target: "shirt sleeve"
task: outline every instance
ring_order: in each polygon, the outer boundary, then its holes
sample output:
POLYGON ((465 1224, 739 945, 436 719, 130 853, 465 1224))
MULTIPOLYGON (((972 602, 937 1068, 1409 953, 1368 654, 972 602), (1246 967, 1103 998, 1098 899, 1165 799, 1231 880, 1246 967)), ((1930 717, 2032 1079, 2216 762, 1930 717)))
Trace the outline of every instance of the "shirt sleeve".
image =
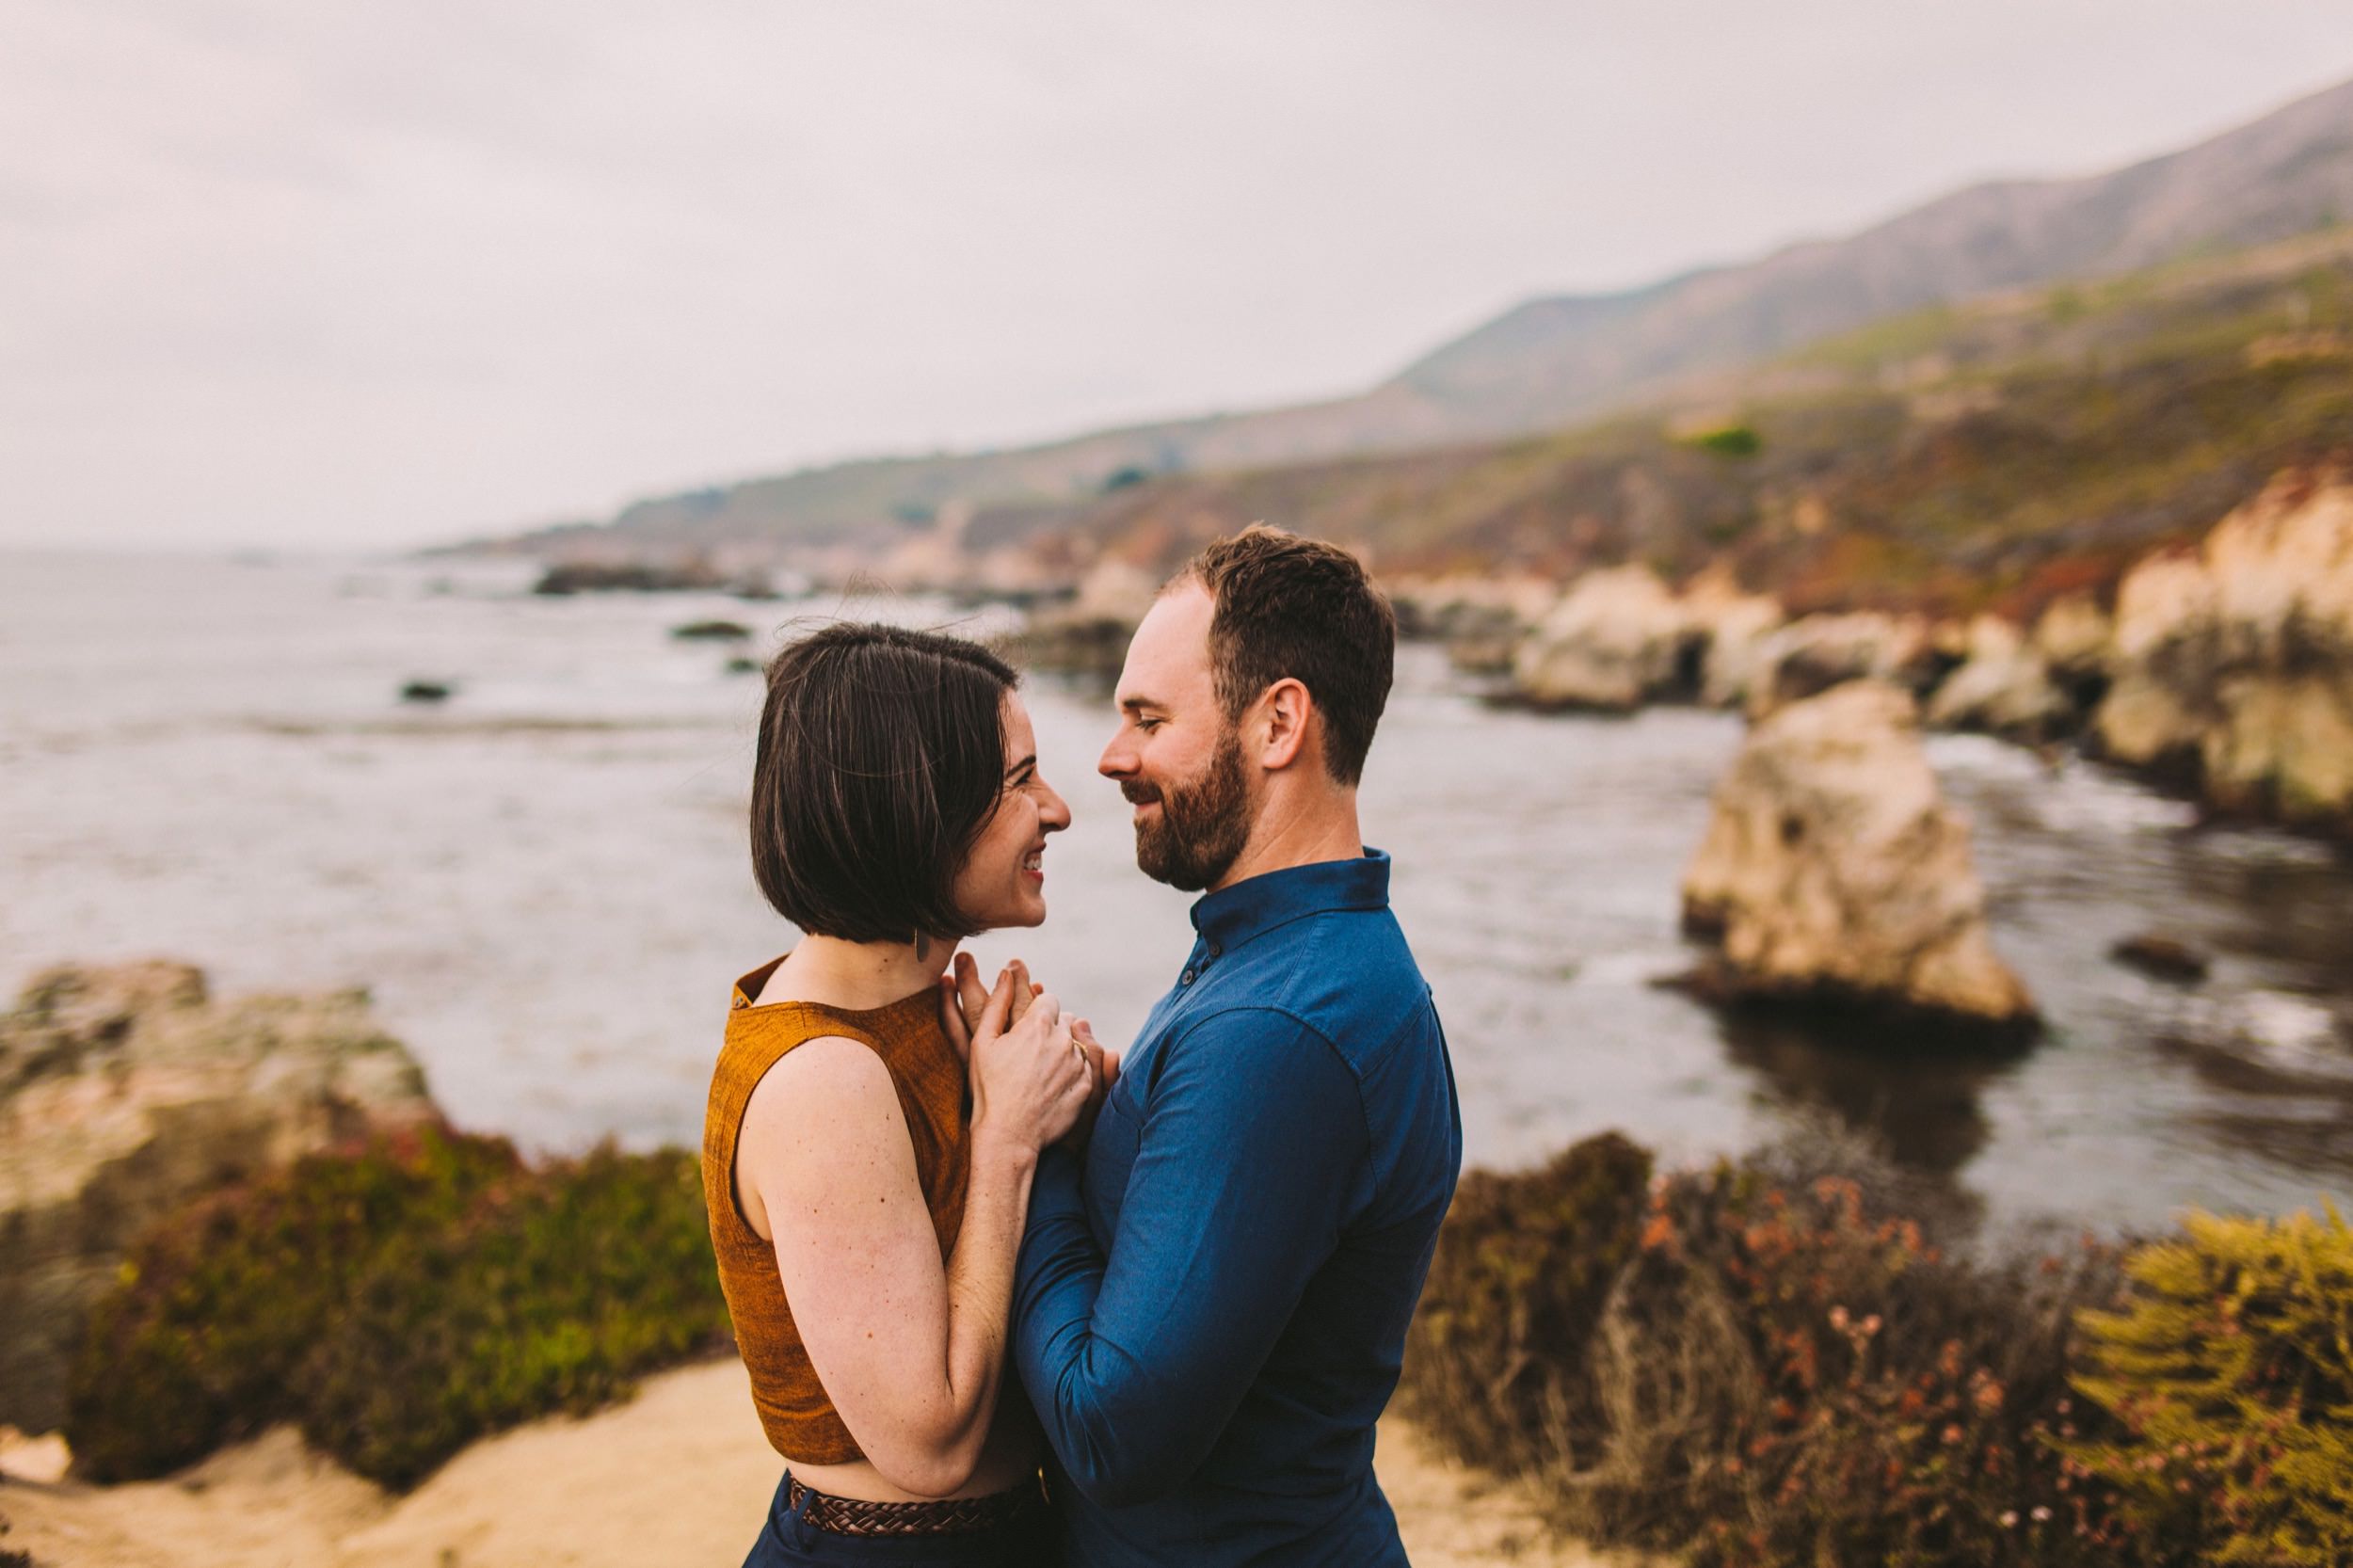
POLYGON ((1326 1039, 1283 1014, 1241 1009, 1207 1017, 1167 1047, 1156 1080, 1141 1098, 1137 1149, 1107 1255, 1096 1243, 1085 1215, 1076 1159, 1053 1149, 1040 1164, 1016 1276, 1015 1350, 1019 1372, 1057 1456, 1076 1486, 1105 1507, 1145 1502, 1182 1486, 1205 1461, 1293 1315, 1309 1278, 1334 1251, 1367 1160, 1369 1137, 1357 1081, 1326 1039))

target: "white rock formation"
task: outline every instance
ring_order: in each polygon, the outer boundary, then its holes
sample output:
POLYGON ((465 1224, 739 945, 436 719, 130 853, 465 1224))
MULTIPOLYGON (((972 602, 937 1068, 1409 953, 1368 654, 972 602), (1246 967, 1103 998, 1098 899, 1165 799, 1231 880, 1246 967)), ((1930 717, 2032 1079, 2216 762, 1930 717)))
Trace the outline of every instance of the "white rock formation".
POLYGON ((2290 472, 2219 522, 2197 552, 2156 556, 2133 568, 2120 587, 2113 645, 2113 684, 2094 718, 2098 738, 2107 756, 2128 764, 2180 766, 2196 776, 2206 798, 2230 809, 2269 809, 2294 822, 2342 823, 2353 814, 2353 480, 2290 472))
POLYGON ((1710 707, 1740 707, 1768 668, 1763 656, 1769 635, 1785 623, 1786 616, 1777 599, 1742 591, 1729 574, 1709 570, 1689 584, 1683 597, 1684 608, 1706 637, 1700 701, 1710 707))
POLYGON ((40 1432, 63 1420, 66 1367, 88 1306, 113 1279, 125 1251, 155 1221, 196 1194, 377 1128, 435 1119, 419 1067, 402 1046, 371 1024, 363 993, 209 1000, 201 972, 184 965, 152 961, 108 968, 56 968, 34 978, 0 1026, 0 1422, 40 1432))
POLYGON ((1783 705, 1818 695, 1844 681, 1865 679, 1901 682, 1932 653, 1931 627, 1923 617, 1869 612, 1805 616, 1762 636, 1753 653, 1757 669, 1745 696, 1750 718, 1760 719, 1783 705))
POLYGON ((2017 628, 1998 616, 1982 615, 1974 618, 1967 629, 1964 662, 1940 683, 1928 703, 1927 721, 1932 728, 1984 730, 2009 737, 2031 741, 2046 739, 2072 727, 2076 710, 2054 680, 2044 659, 2017 628))
POLYGON ((2063 597, 2051 603, 2036 622, 2032 639, 2033 648, 2051 671, 2070 677, 2105 673, 2112 655, 2113 618, 2090 598, 2080 594, 2063 597))
POLYGON ((1664 696, 1695 695, 1705 633, 1690 612, 1647 567, 1630 566, 1588 572, 1521 644, 1513 660, 1513 685, 1520 697, 1540 707, 1627 711, 1664 696))
POLYGON ((1965 821, 1945 804, 1918 742, 1916 703, 1906 692, 1884 682, 1863 680, 1785 707, 1755 727, 1715 794, 1712 821, 1682 887, 1687 927, 1717 937, 1720 949, 1701 977, 1714 994, 1878 1003, 1979 1024, 2014 1027, 2031 1022, 2035 1009, 2025 986, 1992 949, 1965 821))

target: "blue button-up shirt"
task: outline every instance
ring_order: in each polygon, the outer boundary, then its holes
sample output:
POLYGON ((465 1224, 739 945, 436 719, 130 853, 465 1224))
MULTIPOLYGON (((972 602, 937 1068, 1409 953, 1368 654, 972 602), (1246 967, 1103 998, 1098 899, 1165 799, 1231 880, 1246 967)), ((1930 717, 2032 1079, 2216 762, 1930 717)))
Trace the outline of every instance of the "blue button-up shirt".
POLYGON ((1197 939, 1176 984, 1152 1011, 1096 1120, 1083 1162, 1051 1149, 1039 1166, 1016 1286, 1016 1362, 1049 1443, 1049 1469, 1074 1568, 1405 1563, 1393 1515, 1372 1475, 1375 1424, 1397 1381, 1404 1337, 1459 1172, 1462 1141, 1450 1062, 1431 996, 1387 904, 1389 857, 1370 849, 1360 859, 1278 870, 1207 895, 1192 910, 1197 939))

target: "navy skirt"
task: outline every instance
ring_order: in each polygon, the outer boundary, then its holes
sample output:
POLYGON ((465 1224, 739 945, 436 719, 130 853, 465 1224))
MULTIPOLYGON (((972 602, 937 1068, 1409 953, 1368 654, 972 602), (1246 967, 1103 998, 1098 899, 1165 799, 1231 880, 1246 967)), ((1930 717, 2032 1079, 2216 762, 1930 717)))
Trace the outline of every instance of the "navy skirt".
POLYGON ((780 1481, 764 1526, 743 1568, 801 1568, 805 1565, 889 1565, 893 1568, 1057 1568, 1061 1561, 1060 1523, 1055 1512, 1043 1504, 998 1529, 930 1536, 854 1536, 824 1530, 808 1523, 791 1503, 789 1477, 780 1481))

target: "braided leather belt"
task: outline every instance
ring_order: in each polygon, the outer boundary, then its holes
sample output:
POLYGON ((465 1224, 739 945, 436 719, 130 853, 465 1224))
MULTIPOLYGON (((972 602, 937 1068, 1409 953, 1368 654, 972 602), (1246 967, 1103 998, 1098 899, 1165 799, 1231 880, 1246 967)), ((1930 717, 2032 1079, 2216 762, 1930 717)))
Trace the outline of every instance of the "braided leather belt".
POLYGON ((1018 1521, 1044 1505, 1044 1494, 1038 1482, 980 1496, 922 1502, 882 1502, 840 1497, 812 1490, 788 1475, 788 1506, 801 1511, 802 1517, 812 1527, 832 1533, 856 1536, 920 1536, 973 1533, 995 1529, 1018 1521))

